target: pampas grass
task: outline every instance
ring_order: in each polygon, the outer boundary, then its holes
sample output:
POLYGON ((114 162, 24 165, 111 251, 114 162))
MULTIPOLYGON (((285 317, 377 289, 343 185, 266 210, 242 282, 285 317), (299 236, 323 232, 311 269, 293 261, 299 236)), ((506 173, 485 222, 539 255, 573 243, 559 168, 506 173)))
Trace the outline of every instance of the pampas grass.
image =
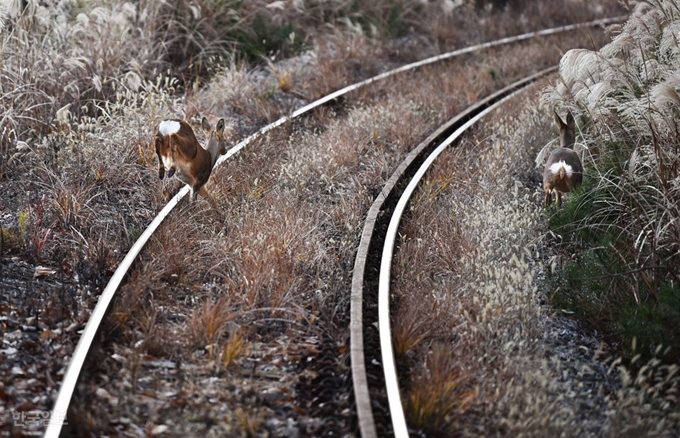
POLYGON ((665 323, 639 319, 616 309, 650 307, 652 314, 660 312, 666 296, 660 292, 667 289, 672 296, 677 296, 680 272, 680 192, 677 187, 680 176, 680 133, 677 120, 680 84, 677 72, 680 67, 680 48, 676 36, 680 20, 680 4, 675 0, 659 0, 637 5, 631 17, 609 43, 597 52, 580 49, 567 52, 560 63, 561 82, 544 90, 543 101, 552 107, 570 109, 581 122, 581 140, 592 153, 586 157, 586 185, 581 194, 575 197, 573 207, 558 215, 563 232, 575 231, 586 241, 587 254, 599 254, 603 279, 609 284, 603 292, 609 297, 602 305, 607 316, 615 321, 608 326, 629 342, 632 335, 645 338, 645 344, 669 343, 677 346, 678 337, 673 328, 678 322, 673 318, 665 323), (669 324, 667 333, 662 340, 645 332, 657 324, 669 324), (631 332, 628 328, 631 317, 640 325, 631 332))

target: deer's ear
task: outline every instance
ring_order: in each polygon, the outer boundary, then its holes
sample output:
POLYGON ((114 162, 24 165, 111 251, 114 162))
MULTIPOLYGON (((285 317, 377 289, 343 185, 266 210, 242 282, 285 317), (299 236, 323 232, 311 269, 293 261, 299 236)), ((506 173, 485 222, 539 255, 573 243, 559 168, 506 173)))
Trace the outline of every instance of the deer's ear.
POLYGON ((573 130, 575 129, 575 121, 571 111, 568 111, 568 113, 566 119, 566 123, 569 128, 573 130))
POLYGON ((209 132, 212 128, 211 124, 210 123, 205 116, 202 119, 201 125, 204 130, 209 132))
POLYGON ((556 110, 554 110, 554 115, 555 121, 559 127, 561 127, 566 124, 562 121, 562 120, 560 116, 558 114, 556 110))
POLYGON ((216 127, 216 131, 218 132, 222 132, 224 130, 224 126, 225 124, 224 119, 220 119, 217 123, 216 127))

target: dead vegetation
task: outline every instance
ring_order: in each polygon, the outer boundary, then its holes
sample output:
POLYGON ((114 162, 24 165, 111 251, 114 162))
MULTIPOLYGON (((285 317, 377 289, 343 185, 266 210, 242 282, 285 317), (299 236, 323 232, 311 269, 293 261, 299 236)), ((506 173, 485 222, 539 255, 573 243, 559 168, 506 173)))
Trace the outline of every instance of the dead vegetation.
MULTIPOLYGON (((338 374, 347 375, 345 360, 348 296, 351 261, 358 241, 364 213, 375 191, 383 185, 390 172, 412 147, 438 124, 478 98, 509 82, 514 74, 524 74, 524 63, 498 65, 496 81, 487 73, 493 54, 483 54, 462 65, 430 67, 427 75, 393 79, 369 91, 363 92, 337 109, 324 110, 287 128, 267 135, 215 173, 212 184, 229 191, 216 198, 226 215, 224 228, 204 214, 204 209, 185 206, 177 222, 166 227, 149 249, 149 254, 158 254, 146 274, 133 275, 125 290, 159 291, 132 295, 116 312, 130 314, 126 338, 115 342, 126 362, 135 363, 142 352, 134 345, 144 345, 146 329, 134 329, 139 309, 168 309, 155 318, 159 333, 169 333, 161 360, 180 360, 194 372, 183 377, 197 391, 203 378, 221 377, 212 384, 228 393, 232 380, 246 372, 250 391, 264 391, 263 378, 272 373, 284 382, 275 390, 295 395, 295 401, 288 402, 304 415, 288 413, 301 434, 316 434, 325 429, 321 424, 305 421, 308 394, 296 390, 296 379, 286 371, 303 365, 313 379, 319 372, 316 363, 325 361, 338 374), (477 78, 464 93, 457 92, 456 85, 461 78, 477 78), (233 358, 233 342, 240 342, 244 356, 233 358), (331 352, 321 353, 324 338, 332 339, 331 352), (265 346, 273 341, 281 347, 268 353, 265 346), (248 329, 234 336, 237 327, 248 329), (188 230, 178 236, 177 228, 188 230), (229 360, 229 368, 220 364, 229 360)), ((181 434, 192 433, 191 424, 164 393, 179 394, 173 377, 156 374, 154 387, 144 393, 163 406, 156 419, 181 434)), ((136 384, 125 377, 102 386, 121 399, 121 406, 136 407, 118 411, 111 423, 98 425, 106 430, 118 422, 139 424, 149 412, 132 389, 136 384)), ((280 426, 273 426, 280 405, 262 399, 256 405, 263 429, 282 434, 280 426)), ((335 402, 335 411, 347 413, 336 418, 339 430, 347 430, 351 422, 348 409, 349 392, 341 390, 335 402)), ((447 382, 438 400, 454 409, 460 405, 455 395, 464 390, 447 382)), ((530 55, 538 64, 546 62, 541 47, 552 42, 539 43, 536 49, 520 48, 514 59, 526 61, 530 55)), ((185 408, 202 411, 210 418, 222 418, 217 410, 192 401, 185 408)), ((248 403, 245 388, 226 403, 232 411, 248 403)), ((212 426, 213 433, 226 433, 235 423, 227 419, 212 426)), ((455 375, 457 368, 441 371, 441 379, 455 375)), ((95 418, 104 415, 103 407, 93 406, 95 418)), ((440 190, 458 181, 443 179, 440 190)), ((441 357, 431 359, 438 366, 444 366, 441 357)), ((424 392, 413 403, 423 403, 424 392)), ((183 393, 188 400, 196 399, 190 393, 183 393)))
POLYGON ((555 268, 539 183, 540 172, 532 167, 534 155, 557 134, 552 125, 551 111, 533 96, 517 100, 500 111, 517 115, 498 116, 494 122, 487 122, 470 138, 444 155, 427 176, 412 206, 412 218, 403 224, 402 239, 395 264, 397 307, 394 314, 396 344, 409 346, 400 351, 402 391, 408 402, 406 408, 410 426, 427 436, 633 436, 672 436, 678 428, 677 401, 674 392, 676 367, 656 358, 643 366, 615 359, 620 353, 595 338, 583 334, 583 329, 546 305, 553 293, 545 275, 555 268), (429 394, 445 397, 440 403, 424 403, 423 388, 433 389, 429 394), (665 418, 661 425, 654 418, 665 418))
MULTIPOLYGON (((208 184, 226 218, 217 222, 204 204, 184 205, 161 228, 132 270, 102 333, 103 350, 89 366, 69 420, 73 434, 142 434, 278 436, 315 435, 329 430, 352 432, 350 390, 344 385, 348 296, 351 262, 365 210, 396 164, 432 128, 472 102, 520 76, 557 62, 562 49, 590 44, 591 34, 542 40, 486 53, 386 81, 267 136, 219 169, 208 184), (119 378, 106 377, 114 369, 119 378)), ((30 433, 4 414, 49 410, 67 359, 95 301, 122 256, 164 203, 149 139, 160 119, 185 118, 197 126, 201 115, 225 117, 235 140, 315 97, 403 61, 493 37, 608 14, 580 5, 572 15, 542 6, 535 20, 508 19, 497 25, 502 14, 492 9, 480 27, 473 6, 440 15, 441 3, 433 4, 412 33, 414 11, 405 11, 398 31, 381 32, 390 23, 339 19, 313 34, 301 55, 255 68, 231 57, 210 63, 210 43, 198 49, 209 68, 209 74, 188 65, 168 72, 170 56, 159 37, 161 6, 156 2, 124 3, 103 0, 89 10, 65 1, 34 4, 21 16, 3 11, 2 68, 0 75, 0 192, 2 277, 12 292, 0 297, 3 366, 0 393, 3 433, 30 433), (379 35, 395 37, 381 46, 379 35)), ((467 377, 440 355, 427 362, 441 381, 451 378, 438 398, 453 411, 468 405, 469 392, 463 385, 467 377)), ((452 267, 460 263, 456 247, 441 258, 452 267)), ((441 191, 459 182, 444 176, 437 184, 441 191)), ((374 13, 389 18, 390 8, 380 3, 374 13)), ((414 405, 424 404, 422 393, 413 397, 414 405)), ((403 337, 421 329, 416 321, 403 337)), ((423 344, 405 342, 404 351, 423 344)))

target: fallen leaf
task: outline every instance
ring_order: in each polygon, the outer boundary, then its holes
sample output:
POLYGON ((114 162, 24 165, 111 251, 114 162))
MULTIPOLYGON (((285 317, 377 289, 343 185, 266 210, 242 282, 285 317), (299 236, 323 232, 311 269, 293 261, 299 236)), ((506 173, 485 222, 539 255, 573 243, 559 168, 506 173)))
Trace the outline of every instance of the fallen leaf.
POLYGON ((107 391, 103 388, 97 388, 96 392, 95 390, 95 395, 99 398, 106 401, 113 406, 117 406, 118 404, 118 398, 117 398, 113 396, 107 391))

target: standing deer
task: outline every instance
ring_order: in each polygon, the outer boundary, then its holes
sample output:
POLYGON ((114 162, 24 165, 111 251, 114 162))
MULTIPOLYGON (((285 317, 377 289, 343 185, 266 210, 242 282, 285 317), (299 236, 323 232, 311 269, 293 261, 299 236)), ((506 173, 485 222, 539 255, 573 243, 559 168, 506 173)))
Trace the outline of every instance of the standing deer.
POLYGON ((214 131, 205 116, 201 124, 203 129, 210 135, 205 149, 198 143, 193 130, 186 122, 179 120, 165 120, 160 123, 157 134, 153 138, 152 142, 159 159, 159 178, 163 179, 167 170, 168 179, 174 175, 181 181, 191 187, 191 203, 199 192, 214 208, 216 204, 214 199, 207 191, 204 186, 210 177, 212 169, 219 156, 226 153, 226 142, 224 132, 224 119, 219 120, 214 131))
POLYGON ((569 192, 582 183, 583 169, 581 161, 578 155, 573 149, 575 138, 575 122, 573 116, 569 110, 565 123, 555 111, 555 119, 560 131, 560 147, 552 151, 546 163, 543 175, 543 184, 545 192, 545 202, 548 207, 552 202, 552 190, 556 192, 558 208, 561 204, 561 194, 569 192))

